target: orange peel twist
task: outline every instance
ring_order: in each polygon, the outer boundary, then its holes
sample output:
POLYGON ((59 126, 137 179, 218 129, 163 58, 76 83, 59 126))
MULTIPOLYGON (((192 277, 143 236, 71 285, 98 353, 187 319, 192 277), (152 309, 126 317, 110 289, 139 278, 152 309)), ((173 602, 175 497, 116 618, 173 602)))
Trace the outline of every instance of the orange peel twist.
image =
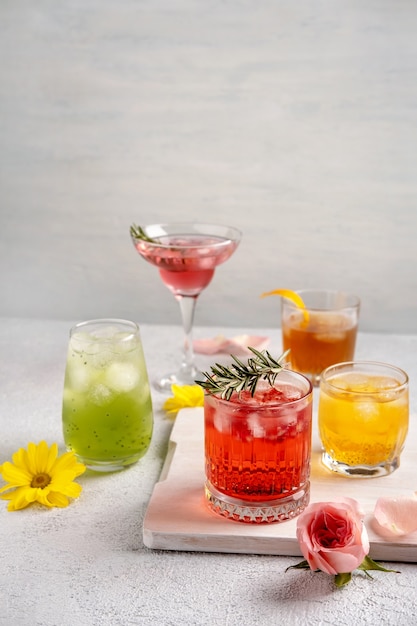
POLYGON ((261 298, 273 295, 277 295, 285 298, 293 302, 298 308, 303 309, 304 322, 307 323, 309 319, 309 314, 306 308, 305 304, 300 295, 293 291, 288 289, 278 289, 262 293, 261 298))

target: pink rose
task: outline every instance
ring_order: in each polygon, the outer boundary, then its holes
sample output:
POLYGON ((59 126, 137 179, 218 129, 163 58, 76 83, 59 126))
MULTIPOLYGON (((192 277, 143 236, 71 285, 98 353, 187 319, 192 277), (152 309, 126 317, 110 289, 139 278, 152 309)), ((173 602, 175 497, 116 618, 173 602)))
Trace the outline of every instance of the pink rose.
POLYGON ((312 570, 320 570, 331 575, 353 572, 363 561, 370 549, 369 541, 366 529, 363 523, 363 515, 357 502, 350 498, 342 498, 336 502, 322 502, 310 504, 299 516, 297 522, 297 538, 304 557, 312 570))

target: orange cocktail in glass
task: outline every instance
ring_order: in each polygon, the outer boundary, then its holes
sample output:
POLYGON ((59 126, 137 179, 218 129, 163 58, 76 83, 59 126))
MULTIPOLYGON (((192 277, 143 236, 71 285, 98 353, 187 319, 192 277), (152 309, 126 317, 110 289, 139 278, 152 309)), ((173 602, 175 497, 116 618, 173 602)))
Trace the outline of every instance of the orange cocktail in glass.
POLYGON ((341 362, 353 360, 357 333, 360 301, 356 296, 339 292, 312 290, 304 290, 295 292, 300 295, 306 308, 302 309, 287 298, 282 298, 282 330, 283 350, 290 350, 289 357, 293 369, 309 377, 316 386, 319 382, 321 373, 327 366, 341 362))

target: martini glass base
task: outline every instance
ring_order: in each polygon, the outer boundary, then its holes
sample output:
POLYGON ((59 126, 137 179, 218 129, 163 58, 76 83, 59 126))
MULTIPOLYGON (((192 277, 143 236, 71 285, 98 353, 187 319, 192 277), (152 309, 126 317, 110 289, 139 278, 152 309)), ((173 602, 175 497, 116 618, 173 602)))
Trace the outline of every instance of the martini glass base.
POLYGON ((190 372, 190 370, 184 371, 180 370, 179 372, 171 373, 165 375, 160 379, 154 382, 154 385, 157 390, 164 393, 171 393, 171 389, 172 385, 176 385, 180 386, 187 385, 195 385, 197 380, 203 380, 204 377, 201 371, 194 367, 190 372))

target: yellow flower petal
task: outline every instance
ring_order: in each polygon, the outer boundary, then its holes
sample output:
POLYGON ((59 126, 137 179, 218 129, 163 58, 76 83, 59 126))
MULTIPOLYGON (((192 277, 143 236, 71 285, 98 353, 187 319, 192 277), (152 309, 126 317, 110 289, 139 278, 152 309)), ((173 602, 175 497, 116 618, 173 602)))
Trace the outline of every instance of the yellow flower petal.
POLYGON ((58 492, 64 495, 73 498, 77 498, 80 494, 83 488, 77 483, 72 482, 65 485, 61 485, 57 486, 51 484, 51 493, 56 493, 58 492))
POLYGON ((53 506, 50 501, 49 499, 50 491, 49 486, 48 488, 42 489, 34 489, 34 499, 33 501, 38 503, 49 508, 53 506))
POLYGON ((41 471, 38 466, 37 460, 37 456, 36 452, 37 446, 31 441, 28 445, 26 453, 27 462, 27 466, 31 474, 34 475, 38 474, 41 471))
POLYGON ((26 507, 33 502, 33 492, 34 490, 28 487, 18 487, 15 491, 4 496, 1 498, 11 500, 8 506, 8 510, 20 510, 26 507))
POLYGON ((19 450, 12 455, 12 461, 14 465, 18 466, 21 470, 26 472, 30 477, 32 474, 32 472, 28 465, 27 451, 21 447, 19 450))
POLYGON ((16 466, 9 462, 5 462, 1 467, 1 473, 4 480, 10 483, 8 486, 2 488, 0 491, 4 490, 7 488, 16 487, 25 485, 29 485, 32 477, 26 470, 16 466))
POLYGON ((52 444, 50 449, 45 441, 41 441, 37 446, 31 442, 28 447, 28 455, 33 462, 33 469, 34 473, 49 473, 51 468, 55 461, 58 455, 58 447, 56 443, 52 444))
POLYGON ((175 415, 183 408, 200 407, 204 406, 204 390, 198 385, 185 385, 181 386, 177 385, 172 385, 171 389, 174 396, 169 398, 165 401, 163 408, 168 414, 175 415))
POLYGON ((83 464, 78 462, 73 452, 66 452, 59 457, 55 462, 51 468, 50 473, 53 478, 56 474, 60 474, 67 471, 71 473, 72 479, 80 475, 86 471, 86 466, 83 464))
MULTIPOLYGON (((46 459, 44 456, 43 463, 43 467, 42 471, 46 473, 51 474, 52 468, 56 462, 58 457, 58 445, 55 443, 53 443, 48 451, 46 451, 46 459)), ((40 442, 43 444, 47 447, 46 442, 40 442)))
POLYGON ((69 502, 68 498, 63 495, 62 493, 56 492, 50 492, 48 495, 48 504, 49 506, 53 506, 61 508, 64 508, 68 506, 69 502))
POLYGON ((39 493, 44 491, 42 489, 38 488, 34 488, 30 487, 32 488, 28 488, 23 492, 22 490, 22 496, 24 495, 25 501, 29 504, 38 500, 39 493))
POLYGON ((22 509, 27 507, 28 505, 28 503, 24 502, 22 506, 19 508, 15 503, 15 499, 14 499, 10 501, 7 507, 7 510, 10 511, 14 511, 22 509))
POLYGON ((60 491, 65 488, 68 484, 72 484, 72 482, 75 478, 72 472, 66 471, 53 477, 49 485, 51 489, 60 491))

